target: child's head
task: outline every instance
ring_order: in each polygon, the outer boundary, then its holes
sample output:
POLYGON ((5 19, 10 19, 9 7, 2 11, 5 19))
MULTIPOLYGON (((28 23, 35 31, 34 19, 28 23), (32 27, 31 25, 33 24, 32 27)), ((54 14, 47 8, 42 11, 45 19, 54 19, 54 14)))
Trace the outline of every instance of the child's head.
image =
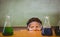
POLYGON ((32 17, 34 18, 29 19, 27 23, 27 27, 29 31, 40 31, 42 27, 42 23, 40 19, 38 18, 32 17))

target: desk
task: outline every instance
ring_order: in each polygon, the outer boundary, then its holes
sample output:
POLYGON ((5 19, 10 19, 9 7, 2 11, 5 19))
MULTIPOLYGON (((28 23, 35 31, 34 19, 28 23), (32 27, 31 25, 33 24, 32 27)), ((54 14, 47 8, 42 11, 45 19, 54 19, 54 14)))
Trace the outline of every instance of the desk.
POLYGON ((13 35, 11 36, 3 36, 1 31, 0 33, 0 37, 60 37, 60 36, 56 36, 53 31, 53 36, 43 36, 41 35, 41 31, 33 31, 21 30, 15 30, 13 35))

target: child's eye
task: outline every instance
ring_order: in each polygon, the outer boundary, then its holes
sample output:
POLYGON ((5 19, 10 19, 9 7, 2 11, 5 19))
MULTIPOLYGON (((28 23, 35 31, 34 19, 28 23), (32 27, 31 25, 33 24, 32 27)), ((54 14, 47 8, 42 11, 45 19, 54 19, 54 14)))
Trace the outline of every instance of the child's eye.
POLYGON ((35 27, 38 28, 38 26, 35 27))
POLYGON ((30 27, 33 28, 34 28, 34 26, 30 27))

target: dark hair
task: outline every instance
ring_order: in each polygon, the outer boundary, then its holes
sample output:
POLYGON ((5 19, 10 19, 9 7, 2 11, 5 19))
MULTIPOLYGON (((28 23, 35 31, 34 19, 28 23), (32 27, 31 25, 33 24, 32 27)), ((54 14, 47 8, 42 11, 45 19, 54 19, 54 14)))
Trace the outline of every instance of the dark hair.
POLYGON ((39 18, 33 17, 34 18, 29 19, 27 23, 27 27, 29 24, 30 23, 34 21, 38 22, 38 23, 42 24, 42 22, 39 18))

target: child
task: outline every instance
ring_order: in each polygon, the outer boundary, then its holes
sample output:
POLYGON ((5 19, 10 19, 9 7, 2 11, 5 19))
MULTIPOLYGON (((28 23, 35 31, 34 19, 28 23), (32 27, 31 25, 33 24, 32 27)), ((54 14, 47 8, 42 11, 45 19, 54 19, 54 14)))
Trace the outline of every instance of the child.
POLYGON ((42 23, 40 19, 35 17, 34 17, 30 19, 29 19, 27 23, 27 27, 29 31, 40 31, 42 28, 42 23))
POLYGON ((40 21, 41 20, 35 17, 34 17, 30 19, 29 19, 27 23, 27 29, 29 30, 21 30, 20 34, 22 34, 19 36, 24 37, 42 37, 40 29, 41 31, 42 27, 42 22, 40 21))

